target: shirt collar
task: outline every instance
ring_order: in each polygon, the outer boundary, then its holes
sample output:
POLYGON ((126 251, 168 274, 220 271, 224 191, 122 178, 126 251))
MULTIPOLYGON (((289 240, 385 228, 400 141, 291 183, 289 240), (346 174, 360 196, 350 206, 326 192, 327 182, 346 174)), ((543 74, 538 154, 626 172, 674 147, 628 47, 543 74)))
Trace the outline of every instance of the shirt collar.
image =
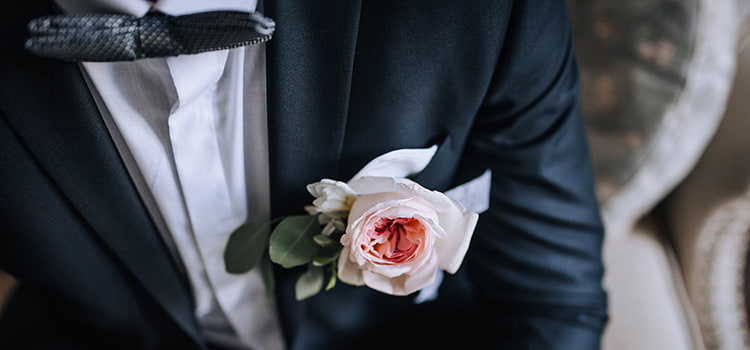
POLYGON ((203 0, 158 0, 153 4, 146 0, 55 0, 63 12, 72 14, 81 13, 115 13, 128 14, 139 17, 143 16, 151 9, 157 10, 170 15, 182 15, 206 11, 231 10, 237 11, 254 12, 256 8, 258 0, 213 0, 209 1, 203 0))

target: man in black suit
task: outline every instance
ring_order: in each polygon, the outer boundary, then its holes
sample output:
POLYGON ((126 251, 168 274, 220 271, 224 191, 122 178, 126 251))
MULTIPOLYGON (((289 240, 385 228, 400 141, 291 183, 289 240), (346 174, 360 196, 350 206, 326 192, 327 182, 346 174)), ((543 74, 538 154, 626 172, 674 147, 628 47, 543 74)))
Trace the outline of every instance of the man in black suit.
MULTIPOLYGON (((266 47, 271 216, 298 214, 310 200, 304 185, 323 178, 348 179, 373 157, 395 149, 440 146, 430 164, 413 178, 425 187, 443 191, 477 176, 489 167, 493 174, 490 210, 482 214, 463 265, 456 275, 446 276, 437 300, 416 305, 410 297, 387 296, 365 287, 341 285, 303 302, 293 300, 293 283, 300 270, 277 270, 276 305, 286 347, 292 349, 473 347, 508 349, 597 349, 606 320, 606 296, 601 286, 603 230, 592 185, 589 157, 579 111, 579 82, 566 10, 563 0, 515 1, 268 1, 263 12, 277 23, 275 35, 266 47)), ((21 282, 0 320, 0 344, 32 349, 205 349, 210 347, 195 315, 191 286, 130 176, 78 64, 34 56, 24 49, 27 21, 54 11, 47 1, 1 4, 3 41, 0 70, 0 267, 21 282)))

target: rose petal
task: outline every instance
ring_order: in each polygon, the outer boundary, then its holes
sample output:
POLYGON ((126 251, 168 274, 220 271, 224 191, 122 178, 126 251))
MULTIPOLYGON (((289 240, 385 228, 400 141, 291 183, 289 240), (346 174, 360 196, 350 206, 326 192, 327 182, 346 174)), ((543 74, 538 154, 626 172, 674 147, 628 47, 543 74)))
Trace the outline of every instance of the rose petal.
POLYGON ((348 246, 344 246, 341 253, 339 257, 338 266, 338 277, 342 282, 353 285, 358 286, 364 285, 364 282, 362 274, 362 270, 354 263, 349 259, 350 250, 348 246))
POLYGON ((354 202, 349 212, 348 220, 350 225, 355 225, 361 220, 372 215, 396 217, 411 217, 416 213, 437 220, 434 207, 430 206, 430 203, 425 201, 418 197, 408 194, 395 192, 387 193, 382 193, 367 194, 358 196, 354 202))
POLYGON ((439 267, 449 273, 453 274, 458 270, 468 249, 478 218, 478 214, 465 211, 462 205, 455 200, 453 209, 439 213, 440 226, 445 230, 445 237, 436 240, 435 247, 439 261, 439 267))
POLYGON ((408 272, 412 270, 411 264, 401 264, 389 266, 379 266, 372 263, 368 261, 364 265, 368 271, 371 271, 387 278, 394 278, 403 275, 408 272))
POLYGON ((333 189, 339 192, 349 194, 355 194, 352 190, 347 184, 343 182, 330 179, 322 179, 321 181, 307 185, 307 189, 310 194, 315 197, 319 197, 323 195, 324 191, 333 189))
POLYGON ((395 278, 389 278, 373 272, 369 271, 362 271, 362 277, 365 285, 371 288, 387 294, 396 295, 403 295, 401 294, 396 294, 396 284, 403 284, 395 278))
POLYGON ((426 265, 419 268, 415 274, 409 276, 404 282, 404 290, 405 294, 410 294, 432 284, 435 280, 438 267, 437 257, 434 254, 426 265))
POLYGON ((321 212, 326 213, 333 217, 341 217, 345 216, 356 196, 352 189, 345 183, 328 179, 324 179, 318 182, 307 185, 307 189, 310 194, 315 197, 313 204, 317 212, 321 212))
POLYGON ((396 198, 404 195, 397 193, 390 193, 386 194, 376 194, 359 196, 350 212, 360 216, 356 219, 350 216, 350 223, 341 239, 342 244, 350 247, 350 259, 361 267, 383 275, 387 277, 395 277, 405 273, 410 273, 424 264, 424 260, 433 255, 433 248, 436 238, 444 236, 443 229, 434 224, 439 220, 437 214, 421 199, 409 195, 404 199, 387 201, 386 198, 396 198), (396 218, 398 217, 412 217, 418 219, 427 232, 417 254, 415 259, 399 264, 364 253, 360 246, 371 240, 366 235, 367 231, 383 218, 396 218))
POLYGON ((422 199, 429 203, 437 211, 445 210, 451 206, 449 198, 440 192, 428 190, 415 182, 405 178, 369 177, 362 177, 349 182, 348 184, 353 191, 360 195, 379 193, 392 192, 409 194, 422 199))
POLYGON ((363 271, 362 276, 365 284, 369 287, 388 294, 395 295, 407 295, 417 291, 433 283, 435 279, 437 268, 437 260, 433 257, 427 266, 417 270, 415 274, 411 275, 405 274, 392 279, 373 272, 367 271, 363 271))

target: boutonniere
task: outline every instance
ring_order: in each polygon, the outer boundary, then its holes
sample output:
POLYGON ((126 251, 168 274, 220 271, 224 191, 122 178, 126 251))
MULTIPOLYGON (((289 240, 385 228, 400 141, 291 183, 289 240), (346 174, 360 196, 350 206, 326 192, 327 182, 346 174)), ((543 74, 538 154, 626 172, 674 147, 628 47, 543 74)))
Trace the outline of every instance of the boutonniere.
MULTIPOLYGON (((307 190, 313 197, 312 205, 306 207, 307 215, 294 216, 278 219, 278 223, 268 237, 269 223, 244 225, 232 234, 224 252, 227 271, 237 273, 247 272, 267 257, 272 262, 287 268, 306 265, 308 270, 297 279, 295 291, 298 301, 334 287, 337 280, 356 286, 364 285, 381 292, 393 295, 408 295, 433 284, 440 271, 455 273, 459 268, 467 251, 478 217, 477 212, 470 211, 457 199, 440 192, 427 189, 405 177, 423 169, 435 153, 436 147, 393 151, 373 160, 348 182, 326 179, 307 185, 307 190)), ((473 202, 488 202, 489 174, 485 173, 482 181, 474 181, 473 189, 457 188, 451 191, 459 197, 468 197, 473 202)), ((272 286, 271 273, 263 273, 267 285, 272 286)), ((470 206, 480 210, 487 209, 485 203, 470 206)))

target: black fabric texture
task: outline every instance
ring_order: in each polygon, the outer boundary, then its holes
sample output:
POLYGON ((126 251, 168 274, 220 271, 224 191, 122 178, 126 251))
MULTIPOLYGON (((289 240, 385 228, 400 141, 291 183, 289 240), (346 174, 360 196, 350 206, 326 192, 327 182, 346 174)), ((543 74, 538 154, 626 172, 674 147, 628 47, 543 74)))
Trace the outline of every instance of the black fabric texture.
MULTIPOLYGON (((606 294, 601 286, 603 229, 594 195, 589 156, 579 112, 579 80, 564 0, 484 1, 300 1, 265 1, 264 12, 277 23, 273 40, 266 43, 272 216, 303 214, 311 199, 304 186, 324 178, 347 180, 373 157, 396 149, 440 146, 430 165, 414 178, 426 187, 443 191, 479 175, 488 167, 493 173, 490 211, 482 214, 461 270, 445 278, 437 300, 416 305, 411 297, 398 297, 340 283, 332 290, 298 303, 293 296, 295 278, 304 270, 276 268, 276 300, 287 345, 292 350, 368 348, 414 349, 451 347, 485 349, 597 349, 607 320, 606 294)), ((47 1, 35 0, 22 4, 0 4, 3 55, 0 59, 0 226, 0 268, 9 272, 22 284, 0 321, 0 339, 22 339, 24 348, 75 348, 206 349, 195 318, 188 283, 178 272, 132 184, 92 100, 76 64, 35 56, 24 49, 27 21, 49 13, 47 1)))

